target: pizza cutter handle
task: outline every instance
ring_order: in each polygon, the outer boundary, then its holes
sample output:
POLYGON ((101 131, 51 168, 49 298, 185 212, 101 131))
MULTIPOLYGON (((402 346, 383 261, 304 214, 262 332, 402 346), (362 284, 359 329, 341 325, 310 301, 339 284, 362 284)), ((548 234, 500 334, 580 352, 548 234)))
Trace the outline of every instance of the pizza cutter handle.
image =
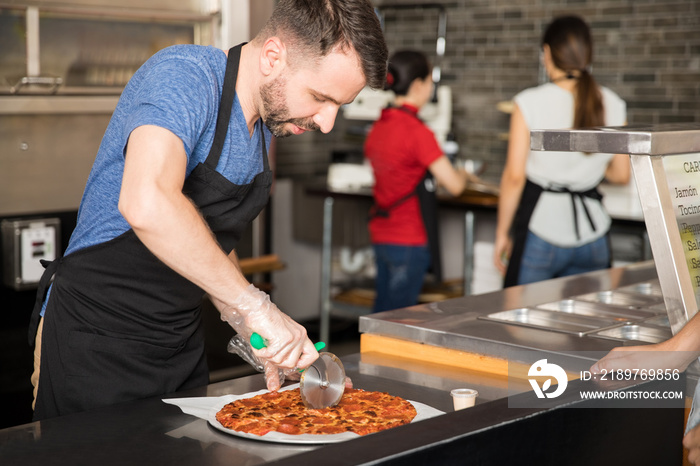
MULTIPOLYGON (((257 333, 253 333, 250 338, 250 342, 252 347, 259 350, 266 347, 266 341, 262 336, 257 333)), ((326 346, 324 342, 318 342, 314 345, 317 351, 321 351, 326 346)))

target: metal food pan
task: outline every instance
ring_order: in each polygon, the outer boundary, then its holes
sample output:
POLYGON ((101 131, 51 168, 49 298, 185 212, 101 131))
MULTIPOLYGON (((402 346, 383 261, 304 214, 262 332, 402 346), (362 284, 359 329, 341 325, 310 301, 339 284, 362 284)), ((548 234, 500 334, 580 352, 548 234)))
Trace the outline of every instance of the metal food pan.
POLYGON ((617 290, 629 293, 655 296, 662 297, 662 291, 658 280, 654 280, 650 281, 642 282, 639 283, 618 288, 617 290))
POLYGON ((574 334, 581 336, 589 333, 618 324, 615 320, 608 318, 579 315, 547 310, 530 308, 519 308, 514 310, 503 311, 480 317, 480 319, 535 328, 574 334))
POLYGON ((556 301, 535 306, 535 308, 544 309, 551 311, 558 311, 564 313, 576 314, 595 317, 602 317, 613 320, 618 323, 633 322, 641 321, 656 315, 656 313, 644 310, 634 309, 616 306, 611 306, 590 301, 583 301, 572 299, 563 299, 565 300, 556 301))
POLYGON ((672 333, 670 329, 660 327, 634 324, 630 325, 625 325, 613 328, 603 330, 589 334, 589 336, 596 337, 619 340, 625 340, 640 341, 650 343, 659 343, 667 340, 672 337, 672 333))
POLYGON ((663 302, 663 297, 657 296, 628 293, 623 291, 613 290, 602 291, 576 296, 575 299, 580 300, 601 303, 614 306, 618 306, 633 309, 648 309, 652 306, 663 302))

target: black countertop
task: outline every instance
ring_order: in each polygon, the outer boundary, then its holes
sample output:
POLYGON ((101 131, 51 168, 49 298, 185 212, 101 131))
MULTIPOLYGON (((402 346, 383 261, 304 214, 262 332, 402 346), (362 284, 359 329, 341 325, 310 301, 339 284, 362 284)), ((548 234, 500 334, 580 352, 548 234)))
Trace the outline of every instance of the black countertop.
MULTIPOLYGON (((0 430, 0 463, 10 465, 166 465, 349 464, 506 464, 528 455, 540 464, 661 464, 618 461, 625 460, 672 458, 680 452, 683 409, 560 409, 578 404, 572 397, 566 397, 543 408, 509 408, 507 398, 491 400, 480 397, 475 408, 454 412, 448 390, 426 387, 426 378, 419 375, 395 377, 391 371, 364 370, 361 355, 344 358, 344 364, 356 387, 388 392, 444 410, 446 414, 419 422, 349 441, 327 445, 300 445, 271 443, 240 438, 217 431, 204 420, 182 413, 180 409, 157 398, 136 401, 0 430), (572 455, 573 460, 563 463, 556 462, 564 453, 572 455), (538 436, 549 438, 554 444, 536 442, 538 436), (467 462, 462 454, 470 454, 479 461, 467 462), (656 431, 650 428, 664 422, 664 428, 656 431)), ((254 375, 176 394, 172 397, 217 396, 232 393, 246 393, 264 388, 262 375, 254 375)))

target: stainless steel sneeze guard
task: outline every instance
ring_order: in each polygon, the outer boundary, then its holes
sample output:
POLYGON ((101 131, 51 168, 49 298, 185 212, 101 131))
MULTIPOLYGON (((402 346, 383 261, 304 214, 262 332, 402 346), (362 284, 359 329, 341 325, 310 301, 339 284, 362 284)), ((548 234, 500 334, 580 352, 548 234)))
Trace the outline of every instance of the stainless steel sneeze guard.
POLYGON ((623 153, 639 155, 667 155, 700 152, 700 124, 666 124, 664 125, 647 125, 616 127, 606 127, 572 130, 534 130, 530 131, 531 139, 531 149, 543 151, 570 151, 610 153, 623 153))
POLYGON ((671 328, 675 335, 697 311, 700 300, 700 124, 668 124, 652 126, 605 127, 573 130, 531 130, 531 150, 592 152, 629 154, 633 171, 639 194, 650 243, 671 328))

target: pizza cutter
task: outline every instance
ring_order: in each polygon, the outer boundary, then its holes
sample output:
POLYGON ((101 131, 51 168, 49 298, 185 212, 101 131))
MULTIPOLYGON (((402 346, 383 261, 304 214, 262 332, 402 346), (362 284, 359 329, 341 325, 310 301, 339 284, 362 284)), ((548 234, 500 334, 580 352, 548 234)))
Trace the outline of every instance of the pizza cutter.
MULTIPOLYGON (((305 370, 301 370, 300 392, 303 403, 307 408, 321 409, 337 405, 344 392, 346 379, 344 367, 339 358, 332 353, 321 352, 318 359, 305 370)), ((266 346, 263 338, 255 332, 251 337, 251 346, 260 350, 266 346)), ((323 342, 319 342, 315 344, 317 351, 326 346, 323 342)))

